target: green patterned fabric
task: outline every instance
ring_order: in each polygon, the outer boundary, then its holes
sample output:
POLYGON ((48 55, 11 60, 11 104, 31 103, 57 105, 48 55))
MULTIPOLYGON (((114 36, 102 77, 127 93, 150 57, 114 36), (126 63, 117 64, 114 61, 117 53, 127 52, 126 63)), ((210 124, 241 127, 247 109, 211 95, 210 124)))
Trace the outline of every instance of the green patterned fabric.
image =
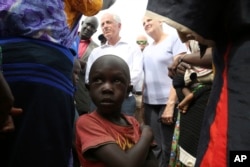
POLYGON ((186 166, 182 164, 179 160, 179 151, 178 142, 179 138, 180 126, 180 112, 178 112, 177 120, 176 121, 175 128, 173 136, 171 151, 170 159, 168 167, 183 167, 186 166))

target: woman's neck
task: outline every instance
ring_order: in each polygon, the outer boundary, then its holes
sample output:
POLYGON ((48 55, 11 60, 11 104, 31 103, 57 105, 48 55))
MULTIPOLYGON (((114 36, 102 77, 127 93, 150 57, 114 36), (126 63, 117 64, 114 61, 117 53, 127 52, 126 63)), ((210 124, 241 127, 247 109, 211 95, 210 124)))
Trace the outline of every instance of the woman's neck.
POLYGON ((154 40, 154 42, 152 43, 157 44, 164 40, 167 36, 167 34, 163 33, 157 35, 153 38, 154 40))

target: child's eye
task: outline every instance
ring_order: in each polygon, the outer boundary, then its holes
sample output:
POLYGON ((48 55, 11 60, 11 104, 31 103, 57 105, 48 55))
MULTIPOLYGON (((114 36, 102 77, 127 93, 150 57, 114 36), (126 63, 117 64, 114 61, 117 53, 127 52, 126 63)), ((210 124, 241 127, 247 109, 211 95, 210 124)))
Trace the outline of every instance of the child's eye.
POLYGON ((126 83, 126 79, 123 77, 116 77, 115 79, 114 77, 114 81, 113 79, 114 83, 118 84, 122 84, 126 83))
POLYGON ((97 77, 94 81, 94 83, 102 83, 102 79, 98 78, 97 77))
POLYGON ((113 81, 115 82, 113 83, 121 83, 123 82, 119 79, 117 79, 113 81))
POLYGON ((99 84, 103 82, 101 78, 97 77, 96 78, 92 78, 92 83, 99 84))

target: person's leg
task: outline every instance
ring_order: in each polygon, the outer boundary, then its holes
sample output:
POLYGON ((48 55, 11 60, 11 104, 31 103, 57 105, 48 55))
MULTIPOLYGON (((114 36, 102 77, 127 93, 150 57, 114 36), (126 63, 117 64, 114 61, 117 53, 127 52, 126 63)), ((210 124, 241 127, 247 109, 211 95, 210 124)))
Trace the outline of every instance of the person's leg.
POLYGON ((161 124, 159 115, 160 111, 159 109, 160 109, 158 105, 153 105, 145 104, 144 102, 144 108, 145 124, 150 126, 152 128, 154 135, 154 139, 157 145, 157 146, 153 148, 153 152, 157 159, 159 163, 159 167, 161 167, 162 161, 162 145, 161 128, 161 124))
POLYGON ((122 113, 132 116, 136 115, 135 114, 136 106, 136 101, 134 96, 132 95, 125 99, 122 105, 122 110, 121 108, 122 113))
MULTIPOLYGON (((79 117, 79 115, 77 110, 75 107, 75 116, 74 120, 73 133, 72 148, 72 167, 80 167, 79 159, 78 159, 75 143, 75 128, 76 122, 79 117)), ((70 167, 70 165, 68 166, 70 167)))
POLYGON ((186 112, 189 106, 189 105, 194 98, 194 94, 191 92, 189 88, 185 87, 182 89, 182 93, 184 94, 184 99, 181 100, 177 107, 179 109, 184 113, 186 112))
MULTIPOLYGON (((168 166, 170 160, 170 156, 172 143, 173 135, 175 126, 175 120, 174 122, 174 123, 169 125, 162 123, 160 125, 161 135, 161 139, 162 155, 162 160, 159 166, 160 167, 164 167, 168 166)), ((161 105, 160 112, 159 111, 159 116, 161 116, 166 106, 165 105, 161 105)), ((176 118, 178 110, 176 108, 174 112, 174 121, 176 118)))
POLYGON ((136 106, 135 117, 138 121, 139 123, 143 123, 144 121, 142 102, 142 95, 134 95, 136 100, 136 106))

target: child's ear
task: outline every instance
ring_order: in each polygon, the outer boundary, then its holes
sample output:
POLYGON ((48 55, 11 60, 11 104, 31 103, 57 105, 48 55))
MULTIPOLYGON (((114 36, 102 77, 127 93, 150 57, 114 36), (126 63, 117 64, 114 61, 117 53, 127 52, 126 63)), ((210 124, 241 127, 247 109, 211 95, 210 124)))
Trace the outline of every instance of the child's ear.
POLYGON ((89 92, 89 86, 90 88, 89 84, 85 83, 85 86, 89 92))
POLYGON ((131 91, 132 93, 133 87, 133 85, 129 85, 127 91, 127 98, 129 95, 131 91))

